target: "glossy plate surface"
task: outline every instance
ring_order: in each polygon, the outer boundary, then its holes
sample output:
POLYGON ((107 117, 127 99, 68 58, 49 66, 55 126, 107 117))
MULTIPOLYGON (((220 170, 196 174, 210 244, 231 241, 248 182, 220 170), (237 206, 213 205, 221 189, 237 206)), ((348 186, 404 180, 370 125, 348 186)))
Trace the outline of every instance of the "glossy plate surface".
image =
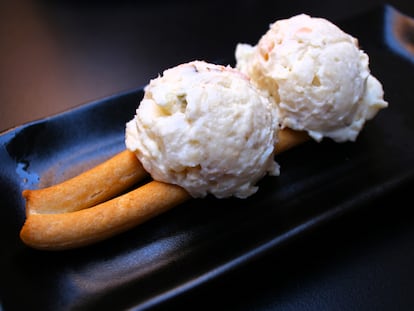
POLYGON ((18 235, 24 220, 24 202, 20 192, 25 188, 36 188, 58 182, 100 162, 124 148, 124 124, 132 117, 143 94, 143 90, 135 90, 86 105, 59 115, 18 127, 0 135, 0 186, 1 278, 8 281, 2 290, 2 301, 5 309, 30 309, 33 304, 40 310, 59 310, 122 309, 132 307, 139 309, 153 306, 211 280, 267 252, 278 248, 338 217, 369 205, 414 180, 414 144, 413 104, 414 58, 411 40, 414 35, 412 20, 387 6, 340 24, 343 29, 358 38, 361 46, 370 55, 370 66, 373 73, 383 84, 389 107, 367 124, 355 143, 336 144, 330 141, 319 143, 310 142, 277 157, 282 169, 280 177, 267 177, 262 180, 257 194, 246 200, 229 199, 221 200, 210 198, 190 201, 126 233, 87 248, 61 252, 45 252, 29 249, 20 242, 18 235))

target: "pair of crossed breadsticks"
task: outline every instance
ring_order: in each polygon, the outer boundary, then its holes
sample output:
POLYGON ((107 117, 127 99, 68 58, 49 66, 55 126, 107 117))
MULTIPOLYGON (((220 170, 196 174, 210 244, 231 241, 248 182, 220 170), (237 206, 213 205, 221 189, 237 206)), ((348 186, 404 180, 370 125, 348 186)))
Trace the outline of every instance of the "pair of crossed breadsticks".
MULTIPOLYGON (((132 228, 169 209, 182 203, 192 197, 184 189, 178 186, 156 181, 151 181, 125 194, 119 195, 132 187, 148 175, 133 152, 125 150, 97 166, 81 174, 61 183, 47 188, 34 190, 24 190, 23 195, 26 200, 26 220, 20 232, 20 237, 25 244, 36 249, 51 250, 61 250, 82 247, 108 238, 132 228)), ((308 134, 287 129, 279 130, 276 154, 281 153, 308 140, 308 134)))

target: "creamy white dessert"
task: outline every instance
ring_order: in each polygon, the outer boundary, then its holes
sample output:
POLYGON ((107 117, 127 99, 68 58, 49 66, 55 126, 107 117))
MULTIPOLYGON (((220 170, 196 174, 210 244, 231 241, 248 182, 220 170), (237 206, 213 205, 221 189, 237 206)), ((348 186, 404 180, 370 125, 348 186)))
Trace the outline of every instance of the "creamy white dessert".
POLYGON ((129 150, 134 151, 144 167, 155 180, 178 185, 184 188, 194 197, 203 197, 210 193, 219 198, 234 196, 240 198, 248 197, 257 191, 256 182, 266 174, 279 175, 279 167, 274 160, 275 146, 277 142, 278 124, 278 116, 272 102, 252 85, 248 78, 235 69, 199 61, 193 61, 164 71, 163 75, 150 81, 145 90, 145 95, 138 108, 135 116, 126 126, 126 145, 129 150))
POLYGON ((338 142, 348 141, 354 141, 367 120, 373 118, 379 110, 388 106, 383 97, 383 91, 382 86, 378 80, 370 74, 368 56, 359 48, 357 39, 344 32, 328 20, 320 18, 313 18, 307 15, 301 14, 288 19, 281 20, 274 22, 254 47, 247 44, 238 44, 236 50, 237 68, 250 77, 257 87, 267 92, 273 99, 279 110, 281 124, 282 128, 287 127, 297 130, 307 131, 311 137, 318 141, 325 137, 329 137, 338 142))

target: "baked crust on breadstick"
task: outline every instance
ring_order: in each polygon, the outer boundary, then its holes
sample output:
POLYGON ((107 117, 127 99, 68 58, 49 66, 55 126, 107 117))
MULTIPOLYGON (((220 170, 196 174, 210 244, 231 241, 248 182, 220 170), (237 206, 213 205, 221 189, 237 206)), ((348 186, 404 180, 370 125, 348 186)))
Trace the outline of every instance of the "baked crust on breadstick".
POLYGON ((152 181, 134 190, 113 199, 90 208, 68 213, 56 214, 32 214, 28 217, 24 226, 21 231, 20 236, 24 243, 36 249, 53 250, 58 250, 69 249, 83 246, 100 241, 130 229, 167 210, 189 199, 190 195, 185 190, 180 187, 155 181, 152 181))
POLYGON ((133 152, 125 150, 99 165, 81 174, 59 184, 46 188, 34 190, 24 190, 22 194, 26 201, 26 215, 38 213, 46 214, 57 213, 72 212, 90 207, 105 201, 119 194, 132 186, 147 175, 147 174, 133 152))
POLYGON ((287 128, 285 128, 278 131, 278 141, 276 147, 276 155, 284 152, 309 140, 310 138, 308 134, 304 131, 297 131, 287 128))
MULTIPOLYGON (((178 186, 155 181, 150 182, 134 190, 105 202, 88 208, 91 203, 90 196, 85 189, 97 188, 104 189, 100 183, 102 179, 95 180, 96 176, 112 175, 108 168, 125 166, 125 172, 131 172, 134 168, 140 172, 134 177, 134 181, 144 176, 142 167, 134 154, 129 151, 125 151, 93 169, 99 171, 97 172, 88 172, 80 178, 85 185, 80 185, 70 181, 70 189, 64 189, 68 183, 62 183, 43 192, 36 190, 39 197, 30 203, 36 202, 31 211, 27 213, 27 219, 20 233, 22 241, 33 248, 47 250, 59 250, 77 248, 103 240, 132 228, 169 209, 182 203, 192 197, 184 189, 178 186), (75 203, 67 202, 64 208, 60 207, 58 201, 49 200, 42 197, 51 193, 54 198, 62 198, 69 190, 74 192, 71 199, 76 197, 83 201, 85 196, 89 199, 88 203, 82 202, 75 203), (45 203, 49 204, 47 208, 35 204, 45 203), (58 189, 57 194, 53 193, 54 189, 58 189)), ((309 136, 305 133, 284 129, 279 132, 279 141, 277 146, 276 155, 281 153, 308 140, 309 136)), ((116 176, 108 176, 113 184, 118 184, 122 175, 117 174, 116 176)), ((115 195, 113 188, 110 196, 115 195)))

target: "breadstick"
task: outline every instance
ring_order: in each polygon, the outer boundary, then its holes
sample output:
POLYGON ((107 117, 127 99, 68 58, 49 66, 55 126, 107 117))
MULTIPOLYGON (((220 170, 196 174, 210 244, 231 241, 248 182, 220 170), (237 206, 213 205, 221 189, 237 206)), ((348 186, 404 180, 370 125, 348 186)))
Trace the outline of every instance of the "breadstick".
POLYGON ((138 188, 123 195, 90 208, 68 213, 56 214, 31 214, 27 219, 25 224, 20 232, 20 236, 24 243, 36 249, 51 250, 59 250, 75 248, 83 246, 100 241, 125 231, 189 199, 190 195, 181 187, 156 181, 152 181, 138 188))
MULTIPOLYGON (((34 190, 24 190, 23 195, 26 200, 26 214, 40 213, 45 214, 71 212, 91 207, 117 195, 132 186, 147 175, 141 164, 132 152, 125 150, 99 165, 79 175, 59 184, 46 188, 34 190)), ((300 144, 309 138, 305 132, 300 132, 287 129, 279 130, 279 141, 277 145, 276 153, 280 153, 300 144)))
POLYGON ((308 134, 304 131, 295 131, 291 129, 287 128, 278 131, 278 141, 276 147, 276 155, 284 152, 309 140, 310 138, 308 134))
POLYGON ((35 190, 24 190, 22 194, 26 201, 26 214, 42 213, 46 214, 68 212, 76 211, 90 207, 105 201, 126 190, 132 186, 147 175, 141 164, 132 152, 125 150, 99 165, 79 175, 59 184, 46 188, 35 190))
MULTIPOLYGON (((36 208, 36 212, 27 212, 27 218, 20 235, 24 243, 34 248, 48 250, 60 250, 80 247, 100 241, 127 230, 173 207, 179 205, 192 197, 181 187, 156 181, 152 181, 132 191, 108 201, 89 208, 83 209, 87 204, 79 203, 76 209, 72 207, 67 207, 68 212, 58 213, 64 209, 58 208, 59 201, 45 200, 51 206, 47 209, 36 208), (54 213, 47 213, 50 209, 54 213)), ((279 131, 279 142, 277 146, 277 154, 285 151, 310 139, 305 133, 286 130, 279 131)), ((136 158, 134 154, 124 152, 106 162, 111 162, 110 167, 124 165, 128 166, 127 173, 135 166, 142 171, 142 166, 137 164, 130 155, 136 158), (116 164, 120 159, 126 162, 116 164)), ((89 188, 100 187, 99 182, 94 180, 95 176, 103 176, 98 172, 93 173, 87 172, 82 182, 90 182, 89 188)), ((79 193, 72 196, 89 198, 85 189, 78 189, 79 193)), ((117 178, 123 178, 119 174, 114 177, 110 177, 112 183, 118 183, 117 178)), ((94 169, 108 169, 101 165, 94 169)), ((39 203, 46 192, 41 192, 39 203)), ((63 188, 66 186, 64 182, 58 186, 63 188)), ((65 193, 68 191, 60 189, 59 192, 65 193)), ((71 190, 76 192, 76 187, 71 190)), ((54 197, 62 197, 61 194, 54 197)), ((113 190, 111 195, 115 194, 113 190)), ((105 173, 110 174, 110 171, 105 173)))

